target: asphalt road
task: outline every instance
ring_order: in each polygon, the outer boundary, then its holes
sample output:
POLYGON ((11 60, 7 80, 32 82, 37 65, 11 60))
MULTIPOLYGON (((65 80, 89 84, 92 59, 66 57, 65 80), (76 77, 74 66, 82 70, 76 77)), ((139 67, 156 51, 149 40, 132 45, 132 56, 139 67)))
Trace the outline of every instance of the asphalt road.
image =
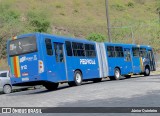
POLYGON ((160 75, 152 75, 147 77, 141 76, 139 76, 133 77, 129 79, 124 79, 116 81, 111 81, 108 79, 104 79, 102 82, 98 83, 87 82, 85 83, 81 86, 74 87, 70 87, 66 84, 61 84, 58 89, 59 90, 53 91, 49 91, 44 88, 34 90, 30 90, 18 92, 16 92, 9 94, 1 94, 0 97, 0 107, 160 107, 160 75))

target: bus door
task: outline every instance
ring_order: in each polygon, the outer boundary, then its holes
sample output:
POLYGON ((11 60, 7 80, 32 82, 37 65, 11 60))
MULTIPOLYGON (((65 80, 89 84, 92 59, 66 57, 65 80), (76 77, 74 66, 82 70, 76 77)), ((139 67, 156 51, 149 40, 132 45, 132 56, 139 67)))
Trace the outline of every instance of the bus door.
POLYGON ((150 66, 151 69, 149 69, 153 71, 156 70, 155 62, 154 55, 152 50, 149 50, 148 53, 148 55, 150 66))
POLYGON ((132 50, 133 54, 132 59, 133 69, 133 73, 136 74, 141 72, 141 62, 140 64, 141 60, 141 59, 139 55, 139 47, 133 47, 132 50))
POLYGON ((55 63, 53 69, 55 70, 55 74, 57 78, 58 76, 59 81, 64 81, 68 79, 66 79, 66 75, 65 60, 64 45, 63 43, 54 42, 54 47, 55 59, 55 63))
POLYGON ((124 58, 125 62, 125 70, 126 74, 132 73, 133 72, 132 63, 131 50, 130 48, 124 48, 124 56, 125 60, 124 58))

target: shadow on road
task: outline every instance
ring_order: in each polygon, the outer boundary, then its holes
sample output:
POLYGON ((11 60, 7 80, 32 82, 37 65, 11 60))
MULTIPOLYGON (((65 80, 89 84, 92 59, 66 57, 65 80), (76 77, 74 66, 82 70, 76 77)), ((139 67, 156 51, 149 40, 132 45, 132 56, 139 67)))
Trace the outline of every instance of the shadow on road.
MULTIPOLYGON (((133 80, 137 80, 139 78, 147 78, 147 76, 137 75, 138 76, 134 76, 130 78, 127 78, 123 77, 119 80, 110 80, 108 77, 103 79, 101 80, 103 81, 99 82, 93 83, 93 81, 87 81, 82 83, 82 86, 86 85, 86 86, 90 84, 98 84, 108 82, 114 82, 115 83, 116 82, 117 84, 118 81, 123 82, 124 81, 125 83, 125 79, 127 82, 128 80, 132 81, 133 80)), ((50 91, 46 89, 43 87, 43 89, 33 90, 29 90, 24 92, 23 90, 22 94, 21 94, 20 90, 19 92, 15 92, 11 94, 7 94, 13 96, 18 95, 24 95, 37 94, 41 94, 50 92, 54 92, 52 91, 50 91)), ((79 87, 80 86, 75 86, 71 87, 67 84, 61 84, 57 90, 53 90, 56 91, 58 91, 66 89, 75 87, 79 87)), ((150 75, 150 77, 159 76, 160 76, 160 75, 150 75)), ((157 78, 151 78, 154 79, 159 79, 157 78)), ((135 81, 138 82, 143 82, 141 81, 135 81)), ((154 81, 149 81, 152 82, 156 82, 154 81)), ((144 82, 146 82, 145 79, 144 82)))

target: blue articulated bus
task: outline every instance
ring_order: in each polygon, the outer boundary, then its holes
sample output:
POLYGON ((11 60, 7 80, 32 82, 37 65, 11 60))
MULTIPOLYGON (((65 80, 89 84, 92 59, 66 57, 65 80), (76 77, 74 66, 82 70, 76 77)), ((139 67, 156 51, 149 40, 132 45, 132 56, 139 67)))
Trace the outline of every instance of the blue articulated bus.
POLYGON ((11 76, 11 81, 14 86, 18 85, 22 86, 29 85, 37 85, 41 84, 45 86, 49 90, 53 90, 57 88, 60 83, 67 82, 71 86, 76 86, 81 85, 82 81, 88 80, 92 80, 95 82, 99 82, 104 77, 108 77, 115 80, 120 79, 121 75, 125 75, 128 79, 132 74, 143 74, 147 77, 151 71, 155 70, 155 64, 153 51, 151 47, 147 46, 143 46, 124 44, 100 43, 83 39, 78 39, 47 34, 41 33, 33 33, 31 34, 26 34, 14 37, 7 42, 8 62, 10 68, 11 76))

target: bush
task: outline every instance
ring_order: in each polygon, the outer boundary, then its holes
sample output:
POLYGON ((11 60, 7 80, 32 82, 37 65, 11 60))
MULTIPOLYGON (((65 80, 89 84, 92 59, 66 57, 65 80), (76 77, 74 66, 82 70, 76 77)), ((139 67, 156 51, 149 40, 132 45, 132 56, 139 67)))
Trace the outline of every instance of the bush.
POLYGON ((45 14, 46 13, 40 12, 29 12, 28 15, 29 20, 29 24, 33 27, 34 27, 34 31, 39 32, 47 32, 50 26, 50 22, 45 14))
POLYGON ((102 42, 106 41, 106 39, 104 35, 97 33, 92 33, 88 35, 87 38, 89 40, 100 42, 102 42))
POLYGON ((134 3, 130 2, 128 2, 127 6, 133 8, 134 8, 134 3))

